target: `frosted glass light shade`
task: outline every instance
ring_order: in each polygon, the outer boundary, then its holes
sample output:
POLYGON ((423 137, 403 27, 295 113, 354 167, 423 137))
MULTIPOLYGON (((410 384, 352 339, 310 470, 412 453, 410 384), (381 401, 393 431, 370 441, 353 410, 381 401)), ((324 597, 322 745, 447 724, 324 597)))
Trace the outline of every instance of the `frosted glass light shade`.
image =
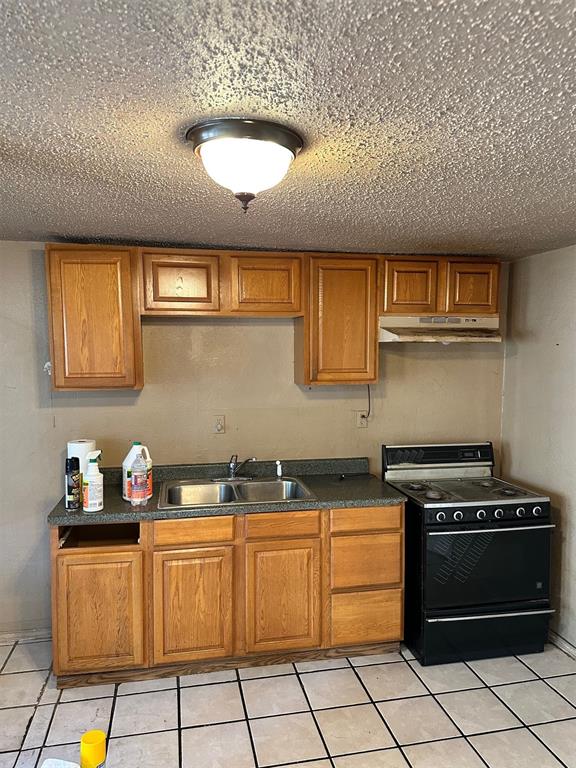
POLYGON ((247 138, 224 137, 210 140, 200 145, 199 153, 206 171, 217 184, 232 191, 235 195, 245 193, 255 195, 278 184, 285 176, 294 158, 291 150, 272 141, 247 138))

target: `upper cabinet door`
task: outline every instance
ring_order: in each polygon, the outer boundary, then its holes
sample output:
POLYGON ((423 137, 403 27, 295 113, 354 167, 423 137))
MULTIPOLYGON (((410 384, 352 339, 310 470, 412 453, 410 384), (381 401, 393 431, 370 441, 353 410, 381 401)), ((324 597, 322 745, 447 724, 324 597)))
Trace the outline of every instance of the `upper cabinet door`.
POLYGON ((144 288, 143 307, 145 314, 159 312, 166 314, 177 314, 181 312, 202 311, 216 311, 220 308, 219 293, 219 256, 201 251, 172 251, 168 253, 163 249, 154 250, 142 249, 144 288))
POLYGON ((407 314, 434 313, 437 309, 438 283, 438 260, 387 260, 385 264, 384 311, 391 314, 407 314))
POLYGON ((447 288, 446 311, 455 314, 496 314, 498 310, 499 272, 499 263, 461 262, 449 260, 447 266, 447 288))
POLYGON ((51 329, 52 374, 54 389, 77 389, 137 388, 142 386, 142 357, 140 323, 137 309, 136 258, 135 251, 129 248, 105 247, 62 246, 54 244, 46 247, 51 329))
POLYGON ((261 257, 257 256, 231 256, 230 261, 230 307, 233 312, 244 312, 249 314, 266 313, 295 315, 301 311, 301 259, 297 257, 261 257))
POLYGON ((368 383, 377 381, 377 260, 368 258, 348 259, 313 257, 311 261, 310 334, 310 374, 308 383, 368 383))

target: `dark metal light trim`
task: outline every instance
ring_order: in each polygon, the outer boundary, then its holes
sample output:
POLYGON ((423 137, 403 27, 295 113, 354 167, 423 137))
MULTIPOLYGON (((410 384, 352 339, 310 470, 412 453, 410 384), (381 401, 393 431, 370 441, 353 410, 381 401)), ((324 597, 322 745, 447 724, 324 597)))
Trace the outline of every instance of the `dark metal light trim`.
POLYGON ((303 146, 303 140, 296 132, 283 125, 271 121, 240 118, 215 118, 198 124, 188 129, 185 136, 193 145, 194 150, 197 155, 201 145, 211 140, 221 138, 246 138, 274 142, 290 150, 295 157, 303 146))

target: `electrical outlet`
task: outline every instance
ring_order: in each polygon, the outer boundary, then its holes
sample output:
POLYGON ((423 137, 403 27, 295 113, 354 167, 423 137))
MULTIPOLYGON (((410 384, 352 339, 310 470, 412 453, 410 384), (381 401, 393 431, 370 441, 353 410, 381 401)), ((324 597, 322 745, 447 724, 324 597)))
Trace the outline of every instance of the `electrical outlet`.
POLYGON ((225 434, 226 430, 226 422, 225 415, 215 415, 213 418, 213 433, 218 434, 225 434))
POLYGON ((364 410, 360 411, 355 411, 356 417, 356 428, 367 428, 368 424, 368 412, 364 410))

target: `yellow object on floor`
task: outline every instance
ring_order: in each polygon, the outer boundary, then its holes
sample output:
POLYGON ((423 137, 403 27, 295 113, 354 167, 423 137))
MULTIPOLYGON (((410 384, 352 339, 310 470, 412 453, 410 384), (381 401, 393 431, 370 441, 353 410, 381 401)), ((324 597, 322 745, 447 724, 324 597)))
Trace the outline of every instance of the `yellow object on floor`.
POLYGON ((106 756, 106 734, 100 730, 91 730, 82 735, 80 747, 80 764, 81 768, 99 768, 105 764, 106 756))

